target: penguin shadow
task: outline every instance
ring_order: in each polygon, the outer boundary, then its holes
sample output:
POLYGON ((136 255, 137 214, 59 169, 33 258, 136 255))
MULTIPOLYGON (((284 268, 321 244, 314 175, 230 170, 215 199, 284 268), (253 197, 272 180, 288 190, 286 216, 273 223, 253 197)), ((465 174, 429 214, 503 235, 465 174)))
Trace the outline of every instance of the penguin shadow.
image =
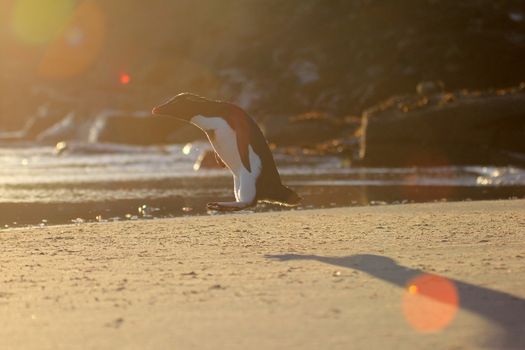
MULTIPOLYGON (((501 329, 497 336, 487 340, 488 346, 500 349, 525 349, 525 299, 520 298, 513 295, 453 279, 446 279, 455 285, 459 300, 458 307, 476 314, 493 323, 501 329)), ((403 288, 414 278, 428 273, 424 271, 400 265, 394 260, 388 257, 369 254, 361 254, 339 257, 329 257, 312 255, 286 254, 284 255, 266 255, 266 258, 280 261, 303 260, 312 260, 345 268, 361 271, 375 277, 403 288)), ((434 297, 428 293, 426 297, 434 297)))

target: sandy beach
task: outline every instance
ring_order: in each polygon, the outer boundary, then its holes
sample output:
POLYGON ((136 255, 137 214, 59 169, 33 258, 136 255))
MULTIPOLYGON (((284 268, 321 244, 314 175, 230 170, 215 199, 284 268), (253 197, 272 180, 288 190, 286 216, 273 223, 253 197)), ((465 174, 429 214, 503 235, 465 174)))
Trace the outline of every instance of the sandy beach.
POLYGON ((0 337, 3 349, 487 349, 525 349, 525 200, 418 204, 193 217, 1 230, 0 337))

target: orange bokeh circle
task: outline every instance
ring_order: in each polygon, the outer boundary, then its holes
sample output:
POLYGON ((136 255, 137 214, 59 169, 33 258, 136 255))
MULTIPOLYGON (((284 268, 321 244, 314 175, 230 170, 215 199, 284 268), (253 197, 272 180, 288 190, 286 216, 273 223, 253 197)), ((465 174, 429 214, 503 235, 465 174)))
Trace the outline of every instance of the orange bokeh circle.
POLYGON ((84 72, 94 63, 102 48, 106 33, 106 19, 104 14, 95 1, 88 0, 79 4, 74 13, 70 21, 60 36, 49 45, 40 63, 38 71, 41 77, 52 79, 65 79, 73 77, 84 72))
POLYGON ((436 332, 441 330, 450 324, 454 318, 458 310, 459 304, 459 298, 455 284, 446 278, 440 276, 429 274, 423 274, 411 280, 407 285, 403 298, 403 312, 406 319, 411 326, 415 329, 422 332, 436 332))

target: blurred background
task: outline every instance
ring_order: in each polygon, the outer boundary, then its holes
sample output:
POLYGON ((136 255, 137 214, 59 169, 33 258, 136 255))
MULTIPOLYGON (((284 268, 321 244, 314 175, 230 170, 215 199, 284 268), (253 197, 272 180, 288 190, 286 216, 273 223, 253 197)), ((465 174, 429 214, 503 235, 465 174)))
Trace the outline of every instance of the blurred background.
POLYGON ((183 214, 194 213, 211 196, 231 197, 230 180, 224 170, 216 169, 206 156, 207 146, 200 131, 169 118, 150 118, 151 108, 178 93, 187 91, 240 104, 260 124, 271 145, 285 179, 305 195, 306 207, 477 198, 504 198, 524 195, 525 124, 525 3, 521 0, 420 0, 392 1, 368 0, 263 0, 142 1, 136 0, 0 0, 0 210, 3 224, 99 219, 183 214), (149 209, 137 212, 137 204, 149 209), (210 177, 217 186, 208 187, 210 177))

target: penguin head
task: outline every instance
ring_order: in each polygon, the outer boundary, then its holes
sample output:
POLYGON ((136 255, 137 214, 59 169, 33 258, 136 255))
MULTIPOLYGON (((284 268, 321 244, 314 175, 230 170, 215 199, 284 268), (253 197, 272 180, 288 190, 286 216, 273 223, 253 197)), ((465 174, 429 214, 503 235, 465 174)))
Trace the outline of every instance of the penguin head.
POLYGON ((203 97, 194 94, 188 93, 181 93, 173 97, 163 104, 153 108, 152 113, 154 115, 168 115, 188 122, 191 118, 200 113, 200 111, 204 108, 206 103, 210 101, 203 97))

